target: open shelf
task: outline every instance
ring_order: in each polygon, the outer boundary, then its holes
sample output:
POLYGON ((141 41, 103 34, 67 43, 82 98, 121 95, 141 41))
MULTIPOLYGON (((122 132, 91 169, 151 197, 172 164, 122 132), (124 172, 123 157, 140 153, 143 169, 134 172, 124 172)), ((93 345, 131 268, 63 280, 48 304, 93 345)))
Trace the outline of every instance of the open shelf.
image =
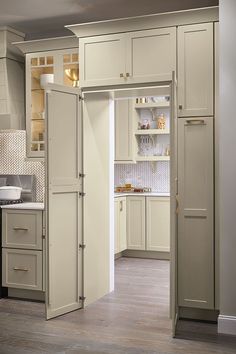
POLYGON ((143 109, 148 108, 146 109, 157 108, 168 108, 170 107, 170 103, 166 101, 167 102, 162 102, 154 103, 156 102, 142 103, 136 103, 134 107, 137 109, 143 109))
POLYGON ((135 135, 166 135, 170 134, 170 133, 169 129, 140 129, 135 131, 135 135))
POLYGON ((137 155, 135 160, 138 161, 170 161, 170 156, 141 156, 137 155))

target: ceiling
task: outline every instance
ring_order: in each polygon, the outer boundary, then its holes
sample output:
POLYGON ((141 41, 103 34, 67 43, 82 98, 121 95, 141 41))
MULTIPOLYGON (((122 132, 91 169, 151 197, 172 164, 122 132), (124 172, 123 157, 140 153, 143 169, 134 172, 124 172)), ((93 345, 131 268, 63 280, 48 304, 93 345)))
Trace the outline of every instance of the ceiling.
POLYGON ((0 0, 0 22, 1 26, 7 25, 25 33, 27 39, 42 38, 57 36, 68 35, 72 34, 69 30, 64 28, 64 25, 95 21, 118 18, 135 16, 174 11, 212 6, 218 5, 219 0, 0 0))

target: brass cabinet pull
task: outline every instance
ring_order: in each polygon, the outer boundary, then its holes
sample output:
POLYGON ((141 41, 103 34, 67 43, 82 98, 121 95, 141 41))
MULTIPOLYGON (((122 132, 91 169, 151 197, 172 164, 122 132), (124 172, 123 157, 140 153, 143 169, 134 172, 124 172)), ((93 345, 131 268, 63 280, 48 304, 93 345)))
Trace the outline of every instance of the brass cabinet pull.
POLYGON ((175 210, 176 214, 179 214, 179 195, 176 195, 176 212, 175 210))
POLYGON ((190 120, 186 120, 186 123, 190 125, 201 125, 205 124, 205 120, 203 119, 190 119, 192 120, 188 119, 190 120))
POLYGON ((130 77, 130 73, 126 73, 126 77, 130 77))
POLYGON ((123 201, 120 201, 120 212, 123 211, 123 201))
POLYGON ((28 231, 29 229, 28 228, 20 227, 14 227, 13 230, 18 231, 28 231))
POLYGON ((180 103, 179 108, 181 111, 183 108, 183 107, 180 103))
POLYGON ((13 267, 13 270, 17 271, 21 271, 26 272, 30 270, 26 268, 17 267, 13 267))
POLYGON ((124 76, 124 74, 122 73, 120 73, 120 78, 123 78, 124 76))

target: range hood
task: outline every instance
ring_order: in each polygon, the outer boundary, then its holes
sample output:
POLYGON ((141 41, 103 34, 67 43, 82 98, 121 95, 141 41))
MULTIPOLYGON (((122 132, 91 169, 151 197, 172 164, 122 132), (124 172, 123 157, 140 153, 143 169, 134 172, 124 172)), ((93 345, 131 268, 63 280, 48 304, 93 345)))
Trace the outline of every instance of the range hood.
POLYGON ((9 129, 25 129, 25 83, 24 58, 19 50, 12 45, 12 42, 24 38, 23 34, 8 27, 0 27, 0 130, 9 129))

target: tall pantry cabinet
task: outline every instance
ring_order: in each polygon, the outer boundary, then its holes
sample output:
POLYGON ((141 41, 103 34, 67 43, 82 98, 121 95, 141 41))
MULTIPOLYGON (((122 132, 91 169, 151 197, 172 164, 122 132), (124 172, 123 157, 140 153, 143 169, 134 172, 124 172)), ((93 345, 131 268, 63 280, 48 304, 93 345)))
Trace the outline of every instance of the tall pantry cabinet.
POLYGON ((215 303, 214 274, 215 270, 214 247, 214 128, 213 106, 214 90, 213 85, 214 81, 213 22, 195 25, 183 26, 178 27, 178 146, 178 251, 178 306, 207 309, 214 309, 215 303))

